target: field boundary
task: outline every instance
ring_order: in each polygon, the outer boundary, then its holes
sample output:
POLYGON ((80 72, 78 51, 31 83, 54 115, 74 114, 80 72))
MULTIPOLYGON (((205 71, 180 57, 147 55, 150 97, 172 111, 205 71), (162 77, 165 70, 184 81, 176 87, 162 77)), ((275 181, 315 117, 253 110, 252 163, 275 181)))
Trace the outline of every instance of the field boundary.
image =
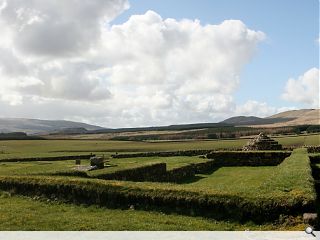
POLYGON ((85 159, 89 159, 92 157, 96 156, 95 154, 91 154, 89 155, 78 155, 64 156, 60 156, 42 157, 22 158, 14 158, 4 159, 0 159, 0 162, 23 162, 42 161, 57 161, 70 160, 85 159))

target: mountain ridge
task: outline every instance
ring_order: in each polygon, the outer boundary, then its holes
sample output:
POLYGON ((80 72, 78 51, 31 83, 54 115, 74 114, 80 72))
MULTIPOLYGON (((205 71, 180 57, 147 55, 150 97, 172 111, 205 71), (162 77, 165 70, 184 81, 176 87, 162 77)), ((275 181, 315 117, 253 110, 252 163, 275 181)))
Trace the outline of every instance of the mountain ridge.
POLYGON ((61 120, 46 120, 22 118, 0 118, 0 133, 17 132, 24 132, 28 134, 94 134, 105 133, 124 132, 147 131, 185 130, 209 128, 231 126, 269 127, 277 127, 301 125, 320 125, 320 109, 301 109, 299 110, 294 110, 278 113, 268 117, 264 118, 253 116, 237 116, 229 118, 217 123, 205 123, 183 124, 179 124, 166 126, 150 127, 122 128, 107 128, 80 122, 61 120))

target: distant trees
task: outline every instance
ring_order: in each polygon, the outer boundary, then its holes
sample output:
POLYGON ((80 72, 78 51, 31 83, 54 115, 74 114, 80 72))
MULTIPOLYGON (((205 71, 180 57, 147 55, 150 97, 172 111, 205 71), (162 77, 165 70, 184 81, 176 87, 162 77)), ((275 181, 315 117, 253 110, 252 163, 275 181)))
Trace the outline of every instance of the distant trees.
POLYGON ((44 139, 38 136, 28 136, 26 133, 22 132, 11 132, 9 133, 0 133, 0 140, 31 140, 44 139))

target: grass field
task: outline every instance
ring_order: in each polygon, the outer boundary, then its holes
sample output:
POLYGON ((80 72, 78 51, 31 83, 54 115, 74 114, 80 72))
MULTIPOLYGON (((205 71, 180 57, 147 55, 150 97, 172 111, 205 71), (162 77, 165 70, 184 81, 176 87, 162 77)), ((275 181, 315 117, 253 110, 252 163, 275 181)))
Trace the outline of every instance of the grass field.
MULTIPOLYGON (((13 141, 0 141, 0 159, 19 157, 34 157, 57 156, 91 153, 104 154, 108 156, 116 152, 134 152, 157 151, 193 150, 194 149, 239 149, 249 140, 243 139, 238 139, 236 140, 221 140, 199 141, 188 141, 166 142, 141 142, 119 141, 78 140, 35 140, 13 141)), ((281 144, 284 146, 320 145, 320 135, 309 135, 307 136, 295 136, 274 138, 281 144)))
POLYGON ((301 218, 296 218, 294 222, 286 222, 278 224, 271 224, 257 225, 252 223, 240 224, 235 222, 219 221, 198 217, 192 217, 176 215, 169 215, 157 212, 148 211, 108 209, 95 206, 81 206, 43 200, 44 201, 34 200, 31 198, 19 196, 11 196, 6 192, 0 192, 0 231, 19 231, 23 230, 28 231, 63 231, 68 230, 73 231, 86 230, 95 231, 115 230, 119 231, 124 230, 153 230, 155 231, 160 230, 183 231, 187 230, 198 231, 223 230, 227 231, 234 230, 304 230, 304 225, 301 218))
MULTIPOLYGON (((113 172, 130 168, 134 168, 148 164, 152 164, 161 162, 167 164, 167 169, 169 170, 174 168, 181 167, 187 165, 191 163, 197 163, 204 162, 207 160, 197 157, 178 156, 176 157, 161 157, 139 158, 124 158, 114 159, 110 158, 108 164, 112 166, 106 168, 88 172, 89 176, 99 175, 100 174, 113 172)), ((76 166, 74 160, 67 160, 65 161, 50 161, 16 162, 6 162, 0 163, 0 175, 24 175, 35 174, 52 173, 70 171, 74 170, 76 166)), ((81 160, 81 166, 90 166, 90 161, 88 160, 81 160)))
MULTIPOLYGON (((309 161, 305 149, 298 149, 278 166, 252 167, 221 167, 208 174, 198 174, 194 177, 178 184, 171 183, 116 181, 77 178, 79 177, 46 176, 34 177, 30 175, 51 173, 72 170, 75 166, 75 160, 47 162, 18 162, 14 163, 4 162, 0 163, 0 177, 9 179, 14 175, 23 175, 27 177, 19 178, 15 181, 30 181, 42 182, 50 184, 80 184, 84 191, 86 184, 94 193, 96 184, 98 191, 106 189, 116 187, 120 194, 140 194, 161 199, 171 198, 196 200, 199 193, 199 202, 209 199, 214 202, 229 196, 243 205, 255 206, 259 208, 259 204, 286 206, 297 206, 301 203, 313 201, 315 197, 309 161)), ((261 225, 251 222, 249 218, 245 223, 225 221, 220 221, 199 217, 193 217, 150 211, 122 209, 109 209, 93 205, 89 206, 69 204, 45 199, 36 200, 32 198, 0 192, 0 230, 242 230, 246 229, 257 230, 303 230, 304 226, 300 215, 261 225)), ((161 142, 142 142, 63 140, 9 141, 0 141, 0 159, 19 157, 28 157, 74 155, 88 153, 95 153, 109 157, 112 153, 123 152, 165 151, 199 149, 241 148, 247 140, 240 140, 205 141, 161 142)), ((90 176, 154 163, 165 162, 169 170, 187 165, 191 163, 199 163, 207 160, 197 157, 159 157, 110 159, 109 163, 112 167, 89 172, 90 176)), ((295 145, 319 145, 319 135, 277 138, 280 143, 286 146, 295 145)), ((89 160, 82 160, 82 165, 89 165, 89 160)))

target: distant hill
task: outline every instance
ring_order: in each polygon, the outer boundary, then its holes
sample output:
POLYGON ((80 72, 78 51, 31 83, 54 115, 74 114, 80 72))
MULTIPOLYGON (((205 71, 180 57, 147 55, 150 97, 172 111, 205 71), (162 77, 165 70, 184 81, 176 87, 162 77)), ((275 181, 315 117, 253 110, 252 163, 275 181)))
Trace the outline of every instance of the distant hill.
POLYGON ((170 125, 166 126, 148 127, 127 128, 107 129, 95 130, 88 132, 93 134, 102 133, 116 133, 127 132, 148 131, 179 131, 188 130, 199 129, 210 128, 225 127, 232 126, 231 124, 223 123, 197 123, 193 124, 188 124, 170 125))
POLYGON ((256 125, 267 124, 271 124, 283 122, 285 122, 295 119, 293 118, 261 118, 253 116, 245 117, 247 116, 239 116, 235 117, 232 117, 225 120, 220 123, 223 123, 230 124, 238 126, 256 125))
POLYGON ((302 109, 300 110, 294 110, 282 112, 265 118, 261 118, 253 116, 238 116, 229 118, 221 122, 222 123, 231 124, 237 126, 241 126, 264 127, 283 127, 287 126, 310 125, 320 125, 320 109, 302 109))
POLYGON ((28 134, 49 133, 62 131, 70 132, 71 130, 74 134, 78 129, 80 134, 86 131, 100 130, 104 128, 101 127, 87 124, 78 122, 59 120, 43 120, 35 119, 13 118, 0 118, 0 133, 19 132, 24 132, 28 134))
POLYGON ((267 127, 271 128, 276 127, 290 126, 307 125, 320 125, 320 109, 304 109, 300 110, 296 110, 288 111, 276 114, 271 116, 265 119, 286 119, 291 118, 291 120, 287 121, 270 124, 267 124, 257 125, 254 127, 267 127))
POLYGON ((250 126, 256 128, 262 128, 269 127, 267 128, 306 125, 320 125, 320 109, 303 109, 301 110, 296 110, 279 113, 265 118, 261 118, 253 116, 240 116, 232 117, 218 123, 206 123, 184 124, 164 126, 128 128, 117 128, 119 129, 104 128, 84 123, 60 120, 55 121, 51 120, 26 119, 20 118, 0 118, 0 133, 19 132, 24 132, 28 134, 39 134, 43 135, 54 134, 58 135, 95 134, 120 133, 129 132, 156 131, 181 131, 201 129, 205 129, 220 128, 238 126, 250 126))
POLYGON ((318 117, 319 119, 320 110, 318 109, 303 109, 299 110, 292 110, 283 112, 273 115, 269 117, 267 117, 267 119, 274 118, 291 118, 296 119, 305 116, 306 114, 309 115, 313 115, 318 117))

